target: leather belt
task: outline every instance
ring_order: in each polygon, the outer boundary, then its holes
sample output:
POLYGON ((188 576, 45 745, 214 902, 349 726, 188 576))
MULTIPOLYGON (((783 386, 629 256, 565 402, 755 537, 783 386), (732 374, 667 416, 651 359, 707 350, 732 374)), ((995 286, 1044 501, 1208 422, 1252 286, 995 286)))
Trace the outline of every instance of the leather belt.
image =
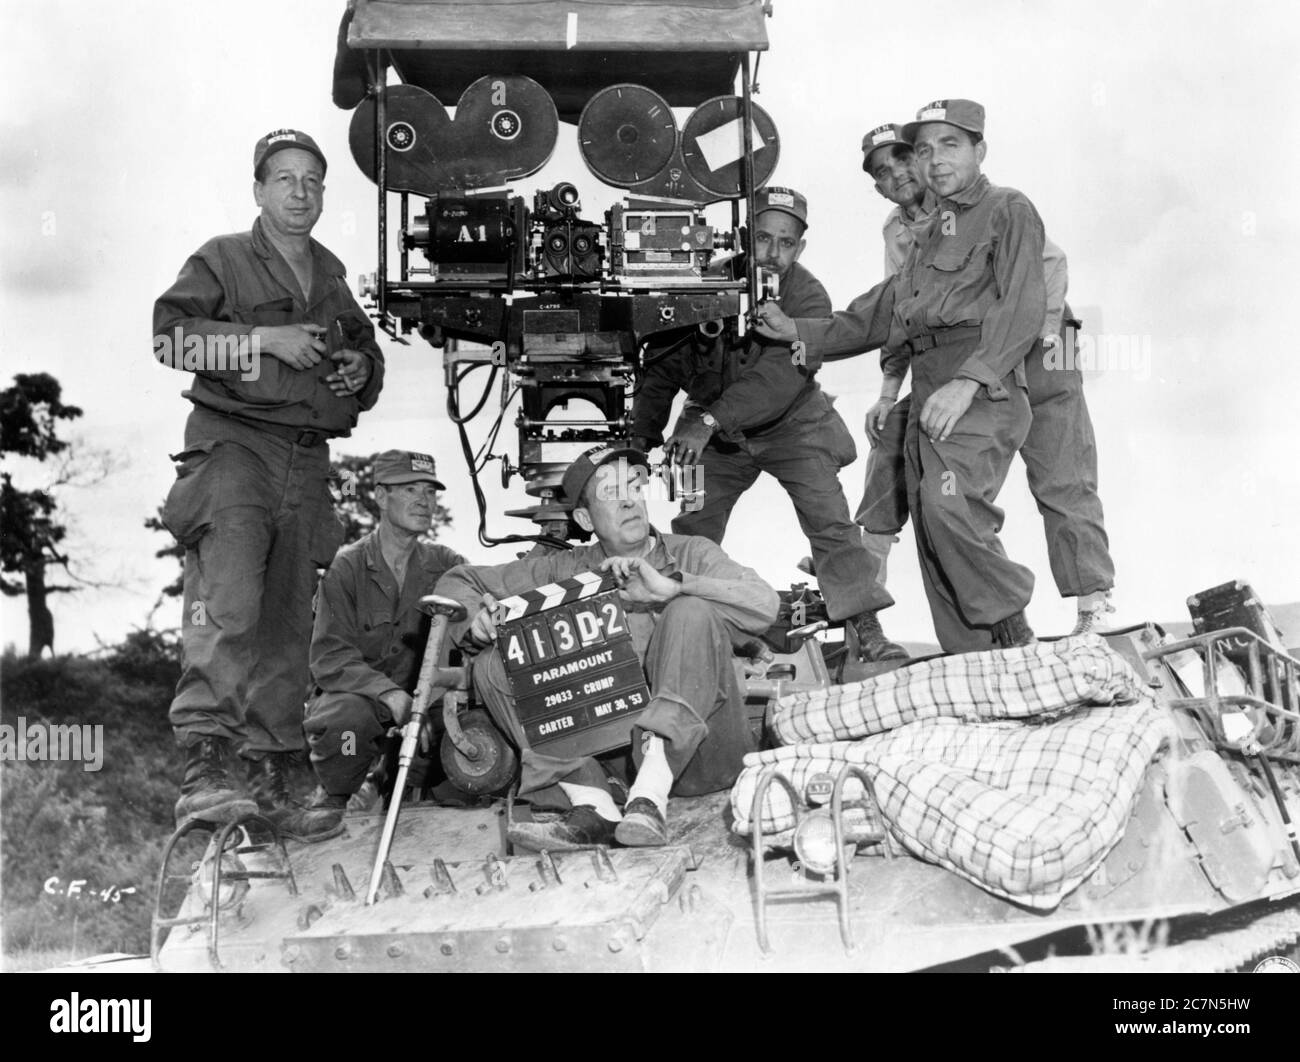
POLYGON ((904 346, 909 353, 916 355, 939 346, 959 342, 980 336, 981 330, 981 322, 960 322, 959 324, 925 333, 908 339, 904 346))
POLYGON ((299 446, 312 447, 326 442, 329 436, 326 432, 314 429, 300 429, 290 425, 282 425, 270 422, 256 421, 241 417, 235 417, 235 419, 258 430, 261 430, 288 440, 299 446))

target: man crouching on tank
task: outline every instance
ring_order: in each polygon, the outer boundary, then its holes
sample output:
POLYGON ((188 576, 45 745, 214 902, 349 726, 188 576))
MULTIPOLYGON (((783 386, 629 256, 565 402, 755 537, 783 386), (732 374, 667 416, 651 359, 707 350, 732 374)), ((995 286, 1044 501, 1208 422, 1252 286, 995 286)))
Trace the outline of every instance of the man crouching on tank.
POLYGON ((732 661, 732 632, 758 634, 772 626, 780 603, 773 588, 706 538, 658 533, 649 523, 643 492, 648 478, 648 460, 640 450, 599 446, 579 456, 564 473, 562 491, 576 524, 596 537, 592 544, 494 566, 459 566, 442 578, 436 592, 465 604, 469 618, 449 628, 452 641, 473 655, 473 687, 501 729, 521 751, 520 794, 544 806, 570 806, 563 817, 551 822, 516 822, 508 840, 525 848, 562 850, 614 841, 634 847, 666 844, 668 795, 700 795, 732 786, 753 743, 732 661), (588 571, 613 572, 636 650, 645 672, 651 696, 633 731, 633 759, 638 769, 621 814, 601 764, 592 757, 559 758, 527 747, 496 640, 497 600, 588 571))
POLYGON ((311 751, 311 760, 321 787, 312 807, 335 812, 340 822, 350 797, 360 789, 375 755, 382 753, 390 725, 404 723, 410 713, 429 622, 418 603, 448 571, 467 560, 447 546, 422 540, 432 524, 438 490, 446 489, 436 476, 433 456, 415 452, 390 449, 374 459, 375 500, 380 514, 375 530, 339 551, 319 587, 309 666, 316 691, 306 705, 304 729, 311 751))

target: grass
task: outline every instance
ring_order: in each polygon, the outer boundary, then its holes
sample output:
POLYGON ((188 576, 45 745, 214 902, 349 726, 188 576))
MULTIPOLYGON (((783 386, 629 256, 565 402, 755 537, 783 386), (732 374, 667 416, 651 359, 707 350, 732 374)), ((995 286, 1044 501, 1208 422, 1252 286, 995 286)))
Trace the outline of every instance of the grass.
POLYGON ((88 957, 72 948, 54 948, 50 949, 29 949, 13 955, 4 955, 0 967, 5 972, 35 972, 62 966, 88 957))
POLYGON ((140 631, 100 660, 68 657, 28 661, 8 651, 0 660, 0 724, 16 727, 21 716, 29 729, 35 724, 103 725, 103 761, 100 771, 85 771, 82 763, 7 760, 0 765, 0 937, 5 969, 38 969, 104 952, 146 953, 154 882, 163 845, 172 828, 172 810, 182 771, 166 715, 179 670, 174 642, 156 632, 140 631))

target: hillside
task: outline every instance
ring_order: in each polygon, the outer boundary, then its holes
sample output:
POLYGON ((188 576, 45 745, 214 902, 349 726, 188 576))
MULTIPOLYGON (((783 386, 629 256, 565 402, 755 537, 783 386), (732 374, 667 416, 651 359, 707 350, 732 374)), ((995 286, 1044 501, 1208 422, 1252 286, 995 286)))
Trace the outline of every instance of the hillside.
POLYGON ((9 968, 21 954, 46 952, 78 957, 107 951, 146 952, 154 882, 163 845, 172 828, 172 811, 182 767, 165 714, 179 672, 174 646, 155 632, 137 632, 102 661, 68 657, 31 661, 7 654, 0 661, 0 725, 16 728, 53 725, 103 725, 100 770, 84 770, 95 763, 17 761, 8 748, 0 770, 0 940, 9 968))

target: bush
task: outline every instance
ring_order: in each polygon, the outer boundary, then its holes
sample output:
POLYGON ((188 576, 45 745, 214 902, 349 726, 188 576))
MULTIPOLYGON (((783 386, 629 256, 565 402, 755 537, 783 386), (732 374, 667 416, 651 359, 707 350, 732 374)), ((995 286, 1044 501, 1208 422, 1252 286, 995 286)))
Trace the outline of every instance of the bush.
POLYGON ((117 646, 105 661, 119 677, 135 683, 173 688, 179 679, 181 662, 181 647, 177 632, 148 629, 137 629, 129 634, 121 645, 117 646))

